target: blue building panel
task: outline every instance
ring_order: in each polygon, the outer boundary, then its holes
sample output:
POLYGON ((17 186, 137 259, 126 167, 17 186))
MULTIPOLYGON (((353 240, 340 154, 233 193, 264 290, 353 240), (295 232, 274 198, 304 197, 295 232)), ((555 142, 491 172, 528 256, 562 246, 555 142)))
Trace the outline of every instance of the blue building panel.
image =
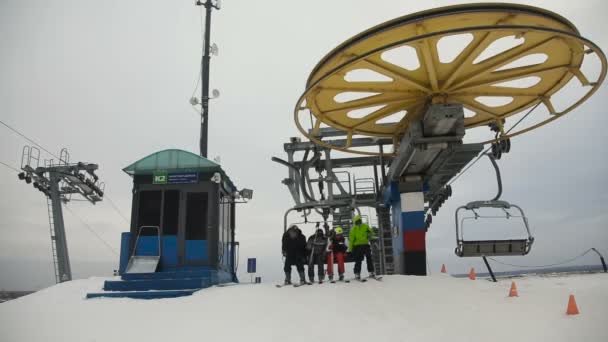
POLYGON ((161 268, 166 267, 176 266, 178 262, 177 255, 177 237, 170 235, 166 235, 162 237, 162 250, 160 263, 161 268))
POLYGON ((159 247, 159 243, 158 236, 140 236, 137 240, 137 244, 136 248, 135 255, 142 256, 156 256, 160 255, 159 247))
POLYGON ((207 246, 207 240, 186 240, 185 258, 187 262, 201 262, 208 261, 207 246))

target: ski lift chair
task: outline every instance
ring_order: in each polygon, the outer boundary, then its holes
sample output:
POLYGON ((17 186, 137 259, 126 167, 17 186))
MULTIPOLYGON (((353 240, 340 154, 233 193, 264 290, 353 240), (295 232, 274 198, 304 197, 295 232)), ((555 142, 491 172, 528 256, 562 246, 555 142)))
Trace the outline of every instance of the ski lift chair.
MULTIPOLYGON (((534 239, 531 235, 527 219, 523 211, 519 206, 500 200, 492 200, 488 201, 477 201, 471 202, 464 206, 459 207, 456 211, 455 217, 456 223, 456 239, 457 245, 455 249, 455 254, 460 257, 510 256, 525 255, 530 252, 534 239), (465 240, 463 236, 463 225, 466 217, 462 218, 459 214, 462 210, 474 212, 474 219, 485 218, 475 211, 482 208, 491 208, 501 210, 506 214, 504 219, 517 218, 521 218, 524 226, 527 233, 527 237, 522 239, 494 240, 465 240), (513 208, 519 210, 520 216, 511 215, 507 210, 513 208)), ((496 219, 496 216, 491 217, 496 219)))

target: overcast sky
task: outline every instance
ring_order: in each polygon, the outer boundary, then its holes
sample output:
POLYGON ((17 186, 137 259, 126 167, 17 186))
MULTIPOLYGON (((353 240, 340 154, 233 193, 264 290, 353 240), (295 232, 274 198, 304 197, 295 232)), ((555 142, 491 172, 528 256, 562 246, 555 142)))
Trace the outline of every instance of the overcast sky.
MULTIPOLYGON (((177 148, 198 152, 199 118, 188 103, 199 71, 201 47, 200 12, 190 1, 23 1, 0 0, 0 118, 57 154, 62 147, 68 147, 73 159, 99 163, 99 175, 107 183, 106 193, 126 216, 130 215, 131 178, 120 170, 135 160, 162 149, 177 148)), ((237 185, 254 189, 254 200, 237 210, 237 238, 241 243, 241 266, 247 257, 257 256, 260 274, 265 280, 278 278, 282 274, 280 247, 283 213, 292 203, 287 189, 281 183, 287 169, 270 161, 271 156, 284 156, 282 145, 288 137, 299 135, 293 122, 292 109, 314 64, 336 45, 367 28, 404 14, 465 1, 266 1, 226 0, 212 18, 212 39, 219 47, 219 56, 212 59, 211 87, 220 89, 221 97, 211 103, 209 157, 221 156, 222 165, 237 185)), ((505 188, 503 198, 521 205, 527 212, 537 242, 529 256, 501 259, 512 263, 534 265, 565 260, 595 246, 608 256, 608 182, 608 154, 605 147, 608 103, 605 84, 592 98, 568 116, 513 141, 512 153, 501 161, 505 188)), ((45 197, 16 178, 15 172, 0 166, 0 288, 25 290, 45 287, 54 283, 45 197)), ((128 230, 128 225, 106 201, 95 206, 80 202, 68 204, 110 247, 106 246, 69 211, 64 211, 72 269, 75 277, 108 276, 117 268, 120 232, 128 230)), ((482 268, 478 259, 459 259, 453 254, 454 240, 453 214, 456 207, 472 200, 490 198, 496 186, 488 161, 481 161, 454 184, 454 196, 442 207, 427 236, 429 267, 435 273, 444 262, 452 273, 465 272, 472 266, 482 268)), ((599 1, 529 1, 521 2, 555 11, 572 21, 583 35, 608 50, 607 2, 599 1)), ((24 140, 0 125, 0 160, 18 168, 24 140)), ((577 263, 596 264, 598 259, 588 255, 577 263)))

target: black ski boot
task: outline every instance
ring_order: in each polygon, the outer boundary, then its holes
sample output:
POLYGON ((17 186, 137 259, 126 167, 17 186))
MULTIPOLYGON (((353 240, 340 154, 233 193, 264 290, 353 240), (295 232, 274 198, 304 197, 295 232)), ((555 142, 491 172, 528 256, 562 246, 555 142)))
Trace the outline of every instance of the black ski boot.
POLYGON ((344 276, 345 275, 341 274, 340 273, 338 281, 339 280, 340 281, 344 281, 344 276))
POLYGON ((289 285, 293 284, 291 282, 291 273, 287 273, 286 271, 285 276, 284 286, 285 285, 289 285))
POLYGON ((307 284, 306 279, 305 281, 305 276, 304 272, 299 272, 300 281, 300 285, 304 285, 307 284))

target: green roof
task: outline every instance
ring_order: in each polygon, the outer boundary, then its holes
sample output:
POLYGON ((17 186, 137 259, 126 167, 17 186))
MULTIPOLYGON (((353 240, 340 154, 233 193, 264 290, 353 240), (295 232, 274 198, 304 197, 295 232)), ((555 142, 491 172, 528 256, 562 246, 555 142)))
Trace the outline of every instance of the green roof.
POLYGON ((230 186, 236 190, 236 188, 219 164, 216 163, 196 154, 187 151, 176 149, 167 149, 149 155, 139 160, 124 168, 123 171, 132 176, 139 175, 151 175, 156 171, 177 172, 181 173, 196 172, 220 172, 223 179, 227 181, 230 186))

